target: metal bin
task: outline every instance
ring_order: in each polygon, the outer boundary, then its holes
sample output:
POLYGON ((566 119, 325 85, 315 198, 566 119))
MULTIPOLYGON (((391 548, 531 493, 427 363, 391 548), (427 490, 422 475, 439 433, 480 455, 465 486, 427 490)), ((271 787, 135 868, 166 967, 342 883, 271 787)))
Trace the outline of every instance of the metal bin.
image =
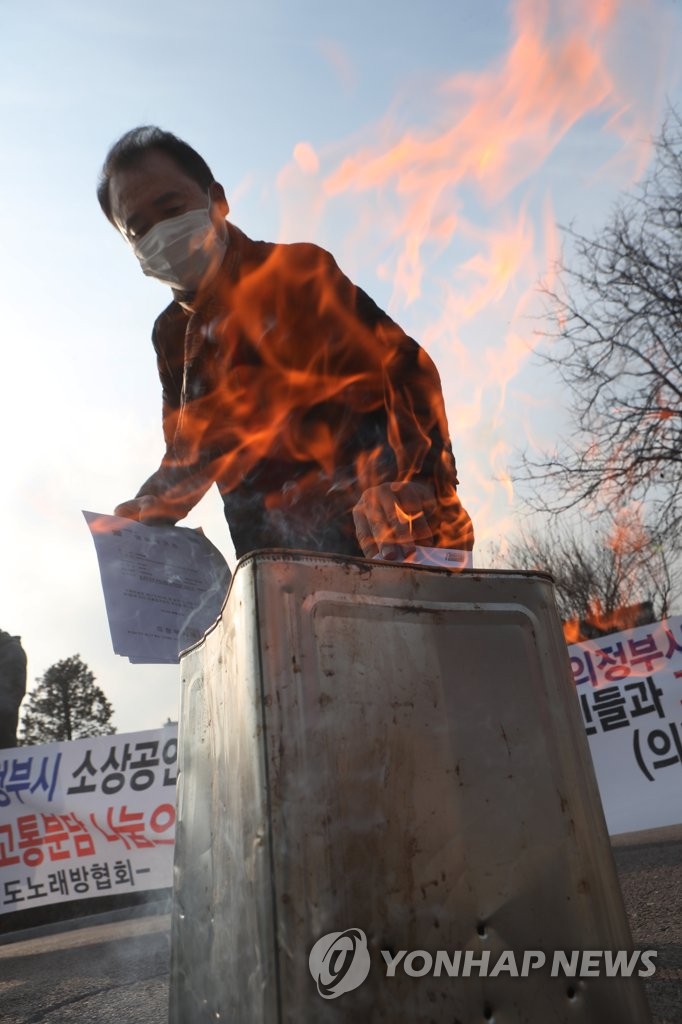
POLYGON ((237 568, 221 618, 203 641, 184 656, 171 976, 171 1024, 225 1021, 231 1024, 416 1024, 563 1024, 646 1024, 650 1019, 639 977, 552 977, 550 963, 555 950, 629 950, 630 936, 549 577, 540 574, 482 571, 457 572, 272 550, 247 556, 237 568), (400 968, 389 978, 381 951, 490 952, 491 966, 504 951, 546 951, 547 965, 527 976, 410 976, 400 968), (309 952, 322 935, 362 928, 372 964, 363 984, 334 998, 322 998, 309 968, 309 952))

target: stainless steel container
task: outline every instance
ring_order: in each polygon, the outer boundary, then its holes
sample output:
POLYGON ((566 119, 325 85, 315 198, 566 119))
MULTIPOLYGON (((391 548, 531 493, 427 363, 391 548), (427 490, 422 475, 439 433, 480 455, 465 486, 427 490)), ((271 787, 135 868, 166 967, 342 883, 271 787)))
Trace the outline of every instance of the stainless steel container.
POLYGON ((245 558, 237 569, 220 622, 184 659, 171 979, 171 1022, 181 1024, 226 1021, 236 1024, 457 1022, 639 1024, 650 1020, 639 978, 551 976, 553 951, 631 949, 631 941, 549 578, 536 574, 471 571, 460 573, 287 552, 264 552, 245 558), (400 967, 388 978, 382 950, 489 954, 492 966, 504 951, 545 951, 548 963, 525 978, 503 973, 495 977, 410 976, 400 967), (309 952, 322 935, 361 928, 367 936, 371 967, 363 984, 334 998, 323 998, 309 969, 309 952))

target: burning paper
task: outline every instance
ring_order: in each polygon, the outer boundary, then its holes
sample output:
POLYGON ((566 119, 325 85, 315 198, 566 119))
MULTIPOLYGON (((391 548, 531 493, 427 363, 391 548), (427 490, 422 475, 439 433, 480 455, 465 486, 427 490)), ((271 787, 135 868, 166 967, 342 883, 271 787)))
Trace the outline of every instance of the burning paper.
POLYGON ((95 544, 114 652, 127 657, 133 663, 177 663, 181 652, 199 640, 219 615, 232 575, 222 555, 200 530, 170 526, 148 526, 124 518, 83 511, 95 544))
POLYGON ((408 564, 425 565, 453 570, 469 569, 473 567, 472 552, 468 550, 441 548, 417 545, 414 551, 405 557, 404 562, 408 564))

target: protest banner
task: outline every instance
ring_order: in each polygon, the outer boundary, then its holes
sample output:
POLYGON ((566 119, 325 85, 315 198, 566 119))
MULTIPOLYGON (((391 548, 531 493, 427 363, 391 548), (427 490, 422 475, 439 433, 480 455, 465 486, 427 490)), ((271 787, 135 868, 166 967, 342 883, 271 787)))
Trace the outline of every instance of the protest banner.
POLYGON ((174 724, 163 729, 97 737, 0 751, 0 914, 68 900, 171 887, 174 836, 177 747, 177 728, 174 724))
POLYGON ((569 646, 569 656, 609 831, 611 835, 673 825, 682 823, 682 615, 657 623, 638 627, 569 646))

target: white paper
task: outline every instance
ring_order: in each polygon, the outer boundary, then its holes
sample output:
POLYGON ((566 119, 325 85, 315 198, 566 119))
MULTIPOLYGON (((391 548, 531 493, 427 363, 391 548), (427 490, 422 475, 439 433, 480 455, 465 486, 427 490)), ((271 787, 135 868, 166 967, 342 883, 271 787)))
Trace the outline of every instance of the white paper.
POLYGON ((468 550, 441 548, 417 545, 415 551, 405 557, 404 562, 408 564, 428 565, 453 570, 473 568, 472 552, 468 550))
MULTIPOLYGON (((389 560, 395 563, 404 564, 424 565, 439 568, 444 568, 454 572, 464 569, 469 569, 473 567, 472 552, 467 550, 440 548, 417 545, 415 550, 401 559, 389 560)), ((372 557, 376 560, 383 560, 380 552, 372 557)))
POLYGON ((200 531, 181 527, 144 525, 125 518, 83 511, 95 544, 114 653, 128 657, 132 663, 177 663, 181 652, 199 640, 218 617, 229 586, 230 571, 221 553, 200 531))

